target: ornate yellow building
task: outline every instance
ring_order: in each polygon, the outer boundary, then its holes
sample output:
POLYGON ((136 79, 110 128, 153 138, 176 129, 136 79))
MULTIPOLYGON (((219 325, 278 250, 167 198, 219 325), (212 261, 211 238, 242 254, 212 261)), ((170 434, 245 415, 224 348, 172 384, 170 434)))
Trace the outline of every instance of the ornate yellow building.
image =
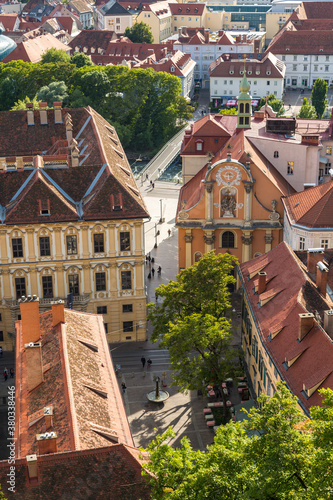
POLYGON ((56 102, 54 110, 46 110, 43 102, 38 112, 32 110, 0 113, 0 279, 0 345, 5 351, 14 347, 14 321, 20 318, 18 299, 23 296, 39 295, 41 311, 49 309, 55 299, 65 299, 74 309, 103 315, 108 341, 144 340, 146 336, 146 299, 144 277, 144 231, 143 222, 149 215, 137 187, 115 129, 91 108, 65 110, 56 102))

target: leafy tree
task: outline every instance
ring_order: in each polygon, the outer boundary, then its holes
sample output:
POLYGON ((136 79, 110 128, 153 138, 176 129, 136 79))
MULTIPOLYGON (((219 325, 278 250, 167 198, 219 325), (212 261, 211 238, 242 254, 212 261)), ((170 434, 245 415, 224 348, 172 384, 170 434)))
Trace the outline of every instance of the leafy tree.
POLYGON ((92 66, 93 64, 89 56, 81 52, 75 52, 71 57, 71 63, 76 65, 79 69, 80 68, 84 66, 92 66))
POLYGON ((91 71, 84 74, 81 79, 81 89, 85 96, 89 98, 92 106, 98 111, 102 109, 101 108, 110 89, 110 82, 107 75, 104 71, 91 71))
POLYGON ((297 406, 297 400, 281 382, 272 398, 264 396, 259 397, 260 409, 253 409, 249 412, 247 421, 232 423, 220 427, 212 445, 207 447, 207 451, 194 451, 186 437, 182 439, 180 447, 174 449, 166 443, 175 435, 170 428, 163 436, 157 436, 148 447, 150 461, 145 465, 143 473, 149 481, 152 488, 152 499, 185 500, 225 500, 229 499, 262 500, 325 500, 332 497, 333 472, 332 467, 333 435, 333 390, 322 390, 324 407, 316 407, 311 409, 312 420, 307 419, 297 406))
POLYGON ((78 89, 77 88, 69 95, 70 106, 73 108, 85 107, 89 105, 90 101, 89 98, 85 97, 83 93, 78 89))
POLYGON ((36 98, 40 101, 47 102, 49 107, 53 107, 53 102, 58 101, 66 101, 68 97, 67 88, 64 82, 53 82, 46 86, 42 87, 37 93, 36 98))
MULTIPOLYGON (((272 95, 267 96, 267 104, 272 107, 273 111, 277 112, 277 116, 282 116, 285 112, 285 110, 283 101, 277 99, 275 95, 271 94, 272 95)), ((259 109, 266 104, 266 98, 261 98, 258 104, 258 108, 256 109, 259 109)))
POLYGON ((59 50, 54 48, 50 48, 42 55, 41 62, 42 64, 49 63, 55 63, 59 62, 70 63, 71 59, 70 55, 68 54, 63 50, 59 50))
POLYGON ((317 114, 317 118, 321 119, 323 115, 328 102, 327 98, 327 94, 328 84, 324 79, 318 78, 313 85, 311 97, 312 105, 315 109, 317 114))
POLYGON ((11 109, 12 111, 15 110, 26 110, 26 104, 28 103, 32 103, 33 105, 33 109, 39 109, 39 102, 42 102, 37 100, 36 96, 32 99, 26 96, 24 99, 20 100, 19 99, 11 109))
POLYGON ((303 98, 303 102, 298 115, 296 116, 299 118, 316 118, 317 116, 317 114, 315 108, 309 102, 307 98, 303 98))
POLYGON ((219 114, 224 115, 236 115, 237 113, 237 109, 235 108, 231 108, 229 109, 221 109, 219 112, 219 114))
POLYGON ((129 38, 133 43, 153 43, 154 41, 153 35, 150 26, 142 22, 138 23, 136 23, 131 27, 132 28, 128 27, 125 29, 125 36, 129 38))
MULTIPOLYGON (((213 251, 202 256, 199 262, 184 270, 177 277, 177 281, 171 281, 166 285, 161 285, 155 290, 157 298, 161 297, 164 301, 148 304, 149 312, 148 317, 152 322, 154 329, 151 339, 154 342, 160 341, 159 348, 168 348, 171 362, 173 383, 179 387, 181 391, 201 389, 209 383, 220 386, 227 373, 230 373, 236 352, 231 347, 231 326, 227 314, 231 306, 229 286, 235 282, 232 272, 237 261, 234 257, 226 253, 215 255, 213 251)), ((227 399, 223 393, 224 404, 227 399)))

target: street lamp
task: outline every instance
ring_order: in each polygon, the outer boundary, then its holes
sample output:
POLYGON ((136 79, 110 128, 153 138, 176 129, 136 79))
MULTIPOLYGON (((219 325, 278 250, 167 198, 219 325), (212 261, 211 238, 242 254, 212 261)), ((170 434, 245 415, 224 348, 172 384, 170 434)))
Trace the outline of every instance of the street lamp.
POLYGON ((164 200, 160 199, 159 202, 160 200, 160 218, 159 223, 161 224, 163 222, 162 215, 162 201, 164 200))

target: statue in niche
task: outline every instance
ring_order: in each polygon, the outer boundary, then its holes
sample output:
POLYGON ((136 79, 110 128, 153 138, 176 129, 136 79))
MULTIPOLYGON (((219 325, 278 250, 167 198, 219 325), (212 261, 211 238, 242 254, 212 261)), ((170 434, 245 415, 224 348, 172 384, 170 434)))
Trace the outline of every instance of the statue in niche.
POLYGON ((227 190, 223 193, 223 197, 221 201, 221 209, 223 212, 223 217, 234 217, 234 212, 236 208, 236 201, 235 196, 229 191, 231 190, 227 190))

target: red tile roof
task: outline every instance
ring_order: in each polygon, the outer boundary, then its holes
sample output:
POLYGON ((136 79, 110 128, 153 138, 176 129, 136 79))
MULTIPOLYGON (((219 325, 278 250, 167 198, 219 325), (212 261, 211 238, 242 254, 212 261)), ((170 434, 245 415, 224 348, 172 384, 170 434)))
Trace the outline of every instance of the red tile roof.
MULTIPOLYGON (((333 345, 331 339, 316 321, 310 332, 298 343, 299 314, 303 313, 327 310, 333 306, 327 295, 326 300, 321 296, 306 273, 306 269, 287 244, 283 242, 265 255, 240 265, 239 269, 242 285, 246 293, 246 298, 251 308, 255 322, 259 327, 260 338, 265 350, 273 361, 282 378, 307 412, 311 406, 320 405, 322 399, 317 390, 307 399, 303 393, 303 384, 309 383, 309 378, 317 374, 325 366, 325 379, 321 387, 333 387, 333 345), (267 293, 273 288, 280 288, 284 290, 259 308, 257 303, 262 297, 253 293, 254 282, 257 278, 257 274, 249 278, 250 271, 254 264, 260 268, 260 263, 264 263, 264 270, 268 276, 275 276, 274 280, 267 284, 267 293), (287 369, 283 364, 288 357, 295 357, 298 353, 302 355, 287 369), (276 330, 271 325, 278 325, 277 331, 283 326, 282 330, 271 339, 276 330)), ((311 389, 311 385, 306 388, 311 389)))
POLYGON ((60 50, 64 50, 68 53, 68 46, 64 44, 52 35, 47 33, 31 39, 27 40, 18 43, 16 48, 8 55, 1 61, 4 63, 15 60, 21 60, 27 62, 39 62, 42 56, 48 49, 53 48, 60 50))
POLYGON ((299 193, 294 194, 283 199, 283 202, 288 219, 293 224, 297 224, 311 228, 324 228, 333 227, 333 182, 331 181, 308 189, 299 193))
POLYGON ((0 205, 6 210, 3 222, 9 224, 42 222, 38 200, 42 196, 50 200, 50 214, 47 219, 50 223, 62 220, 101 220, 148 217, 148 213, 137 186, 115 129, 90 107, 86 108, 62 110, 62 123, 55 123, 54 110, 47 110, 48 127, 40 124, 39 111, 34 111, 34 125, 27 125, 27 115, 26 111, 0 112, 0 160, 9 166, 10 170, 0 170, 0 205), (66 113, 70 113, 73 125, 73 136, 77 143, 79 158, 79 167, 70 167, 70 150, 66 143, 66 113), (8 157, 16 157, 26 165, 25 169, 12 169, 8 157), (37 155, 41 156, 45 163, 33 168, 33 158, 37 155), (117 211, 113 209, 114 205, 120 207, 117 211), (17 133, 22 138, 17 142, 17 133))
POLYGON ((273 39, 267 50, 268 50, 274 54, 304 54, 309 55, 313 54, 317 55, 321 53, 325 55, 333 54, 333 31, 329 30, 323 31, 313 30, 308 30, 290 31, 286 30, 273 39))
POLYGON ((16 14, 1 14, 0 17, 0 22, 3 26, 6 32, 7 31, 13 31, 17 20, 18 15, 16 14))
MULTIPOLYGON (((40 327, 41 356, 43 371, 43 381, 32 390, 28 390, 29 376, 27 354, 23 338, 22 321, 16 323, 16 408, 17 425, 15 431, 16 453, 16 496, 27 499, 47 497, 50 491, 59 499, 66 495, 76 499, 78 490, 85 497, 116 499, 123 498, 124 487, 131 498, 149 498, 145 483, 140 477, 142 461, 139 450, 134 447, 116 375, 114 371, 101 316, 83 313, 65 309, 64 322, 53 325, 53 311, 48 311, 39 315, 40 327), (50 454, 40 453, 35 435, 47 432, 56 432, 57 451, 50 454), (37 454, 38 479, 30 481, 25 456, 37 454), (46 427, 43 408, 53 406, 51 426, 46 427)), ((8 460, 0 462, 0 479, 3 490, 7 492, 9 485, 4 479, 8 470, 8 460)))
MULTIPOLYGON (((266 53, 266 56, 261 60, 257 60, 253 59, 247 62, 246 63, 246 70, 247 74, 255 74, 255 79, 266 78, 284 78, 285 70, 283 65, 270 53, 266 53)), ((210 77, 230 77, 230 72, 233 71, 233 77, 242 78, 244 69, 244 61, 237 59, 229 59, 227 60, 221 56, 209 66, 209 71, 210 77)))
POLYGON ((172 15, 191 16, 202 16, 206 6, 205 4, 195 3, 169 3, 172 15))

